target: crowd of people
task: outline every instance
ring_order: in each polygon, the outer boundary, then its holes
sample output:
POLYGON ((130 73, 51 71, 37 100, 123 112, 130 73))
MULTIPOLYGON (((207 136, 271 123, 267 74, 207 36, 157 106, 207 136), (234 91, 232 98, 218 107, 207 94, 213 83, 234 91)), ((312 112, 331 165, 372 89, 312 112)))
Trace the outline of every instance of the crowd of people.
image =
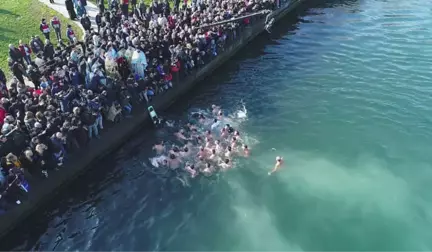
POLYGON ((223 51, 226 45, 237 39, 239 28, 249 25, 251 17, 217 26, 207 26, 215 22, 240 17, 266 9, 272 9, 276 6, 272 0, 200 0, 190 3, 177 0, 173 9, 167 0, 156 0, 148 7, 142 2, 131 1, 131 9, 128 0, 110 0, 106 10, 104 0, 98 0, 99 12, 95 18, 97 28, 93 28, 86 12, 86 0, 65 0, 70 19, 79 19, 86 33, 83 40, 79 39, 71 26, 66 24, 65 36, 68 40, 63 40, 62 31, 63 24, 54 16, 49 22, 42 18, 40 28, 43 39, 39 35, 32 36, 29 44, 19 40, 18 46, 10 45, 8 64, 13 77, 9 79, 0 68, 0 152, 2 156, 0 178, 0 208, 19 202, 20 193, 28 190, 27 180, 47 179, 51 172, 60 169, 71 153, 88 145, 91 139, 98 138, 106 123, 116 123, 132 115, 133 108, 152 101, 154 97, 166 92, 175 85, 182 85, 180 81, 210 61, 223 51), (57 41, 51 43, 53 30, 57 41))

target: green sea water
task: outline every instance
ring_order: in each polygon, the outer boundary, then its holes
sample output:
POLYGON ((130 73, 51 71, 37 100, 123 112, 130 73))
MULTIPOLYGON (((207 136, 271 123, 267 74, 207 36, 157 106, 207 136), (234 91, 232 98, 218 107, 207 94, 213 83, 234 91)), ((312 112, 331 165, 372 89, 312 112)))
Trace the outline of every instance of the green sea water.
POLYGON ((170 118, 183 121, 191 110, 208 108, 213 103, 219 104, 232 114, 244 104, 248 112, 247 119, 235 123, 251 146, 251 158, 237 159, 235 168, 212 179, 192 179, 185 188, 170 178, 157 178, 149 172, 148 158, 154 156, 150 150, 152 144, 165 135, 148 130, 101 163, 99 168, 73 185, 56 200, 38 213, 10 240, 10 248, 26 250, 230 250, 332 250, 432 250, 432 198, 430 191, 432 180, 432 77, 432 1, 408 0, 350 0, 346 1, 317 1, 306 4, 294 15, 275 26, 271 34, 264 34, 182 101, 164 114, 170 118), (284 156, 285 165, 278 173, 268 176, 276 155, 284 156))

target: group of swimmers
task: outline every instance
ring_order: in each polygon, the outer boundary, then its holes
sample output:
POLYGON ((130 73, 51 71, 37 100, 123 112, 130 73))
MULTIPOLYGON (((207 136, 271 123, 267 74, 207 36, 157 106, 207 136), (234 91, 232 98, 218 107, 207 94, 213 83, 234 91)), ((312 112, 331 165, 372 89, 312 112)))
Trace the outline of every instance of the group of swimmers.
MULTIPOLYGON (((247 158, 250 154, 250 150, 248 146, 240 136, 240 132, 236 130, 229 124, 221 125, 225 118, 222 109, 218 106, 212 105, 211 112, 213 119, 206 118, 203 113, 196 113, 192 115, 196 123, 188 123, 178 131, 174 133, 179 145, 174 144, 168 148, 163 140, 152 147, 160 157, 154 159, 157 167, 164 167, 176 170, 182 168, 192 177, 196 177, 200 173, 205 176, 209 176, 218 171, 224 171, 232 168, 234 157, 239 156, 247 158)), ((278 170, 283 165, 283 158, 278 156, 274 168, 267 174, 270 175, 278 170)))
POLYGON ((192 177, 196 177, 199 173, 208 176, 219 170, 227 170, 233 167, 232 161, 235 156, 239 156, 248 157, 250 154, 250 150, 247 144, 241 139, 239 131, 234 129, 230 124, 226 124, 221 128, 221 123, 224 119, 223 112, 220 107, 212 104, 212 114, 215 119, 209 119, 205 117, 203 113, 196 113, 192 116, 196 119, 196 123, 189 122, 182 128, 173 134, 181 145, 173 145, 168 149, 164 141, 162 141, 152 147, 160 157, 157 160, 158 166, 166 167, 172 169, 178 169, 183 167, 192 177), (209 130, 200 130, 206 128, 209 130), (163 156, 165 153, 167 157, 163 156))

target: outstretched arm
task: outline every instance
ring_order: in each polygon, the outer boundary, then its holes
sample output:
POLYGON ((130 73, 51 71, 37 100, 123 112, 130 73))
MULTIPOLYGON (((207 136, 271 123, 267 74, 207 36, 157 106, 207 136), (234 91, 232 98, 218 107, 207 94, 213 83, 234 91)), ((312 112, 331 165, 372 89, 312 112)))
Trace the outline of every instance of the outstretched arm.
POLYGON ((280 168, 280 164, 278 162, 276 165, 275 163, 274 169, 273 167, 272 171, 271 171, 267 174, 270 175, 275 172, 280 168))

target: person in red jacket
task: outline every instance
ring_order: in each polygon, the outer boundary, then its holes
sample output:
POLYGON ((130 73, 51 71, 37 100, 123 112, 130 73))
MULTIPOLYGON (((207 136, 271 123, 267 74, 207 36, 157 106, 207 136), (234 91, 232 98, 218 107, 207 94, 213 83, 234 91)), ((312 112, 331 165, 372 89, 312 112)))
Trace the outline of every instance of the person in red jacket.
POLYGON ((45 19, 42 19, 41 22, 40 27, 40 31, 42 32, 46 39, 50 40, 50 29, 48 24, 47 24, 45 19))
POLYGON ((57 40, 60 41, 61 41, 62 37, 61 36, 61 24, 59 19, 55 16, 51 19, 51 25, 54 29, 56 36, 57 40))
POLYGON ((27 64, 28 65, 30 65, 32 61, 31 60, 31 55, 32 51, 30 47, 26 44, 23 44, 23 41, 21 40, 20 39, 18 48, 27 64))

